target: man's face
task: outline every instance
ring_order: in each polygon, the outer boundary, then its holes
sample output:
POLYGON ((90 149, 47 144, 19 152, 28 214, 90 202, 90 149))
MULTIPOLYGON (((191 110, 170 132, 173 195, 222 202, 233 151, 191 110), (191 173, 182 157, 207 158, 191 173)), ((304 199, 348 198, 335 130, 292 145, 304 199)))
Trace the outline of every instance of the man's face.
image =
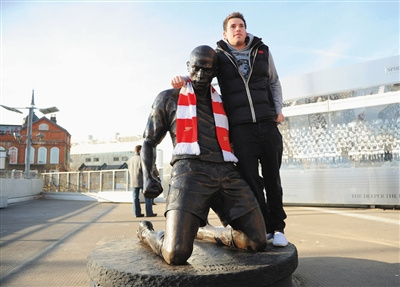
POLYGON ((233 18, 228 21, 226 29, 223 33, 224 38, 230 43, 230 45, 237 49, 242 49, 245 45, 245 40, 247 36, 245 25, 242 19, 238 18, 233 18))
POLYGON ((189 62, 188 63, 188 69, 190 78, 193 85, 194 89, 201 90, 209 87, 215 74, 215 70, 214 61, 212 53, 199 51, 196 53, 192 54, 189 62))

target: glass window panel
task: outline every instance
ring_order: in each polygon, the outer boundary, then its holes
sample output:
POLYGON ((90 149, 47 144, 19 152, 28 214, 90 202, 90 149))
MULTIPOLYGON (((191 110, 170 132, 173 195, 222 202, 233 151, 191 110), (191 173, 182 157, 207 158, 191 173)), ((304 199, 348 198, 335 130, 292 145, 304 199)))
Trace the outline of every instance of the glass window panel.
POLYGON ((38 150, 38 164, 46 164, 47 162, 47 148, 45 147, 40 147, 38 150))
POLYGON ((58 164, 59 162, 59 148, 55 147, 53 147, 52 149, 51 147, 50 154, 50 164, 58 164))

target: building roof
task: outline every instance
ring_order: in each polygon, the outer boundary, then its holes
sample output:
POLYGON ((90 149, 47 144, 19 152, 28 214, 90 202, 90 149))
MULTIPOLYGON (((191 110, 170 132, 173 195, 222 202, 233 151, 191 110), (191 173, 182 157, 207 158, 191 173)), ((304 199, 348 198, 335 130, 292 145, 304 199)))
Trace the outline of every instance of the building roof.
POLYGON ((78 170, 81 171, 91 171, 106 170, 123 169, 127 169, 127 165, 128 164, 124 163, 121 165, 108 165, 105 163, 104 163, 101 165, 86 165, 83 163, 79 168, 78 170))
POLYGON ((285 100, 299 99, 318 95, 322 95, 350 90, 362 89, 363 88, 399 83, 399 79, 400 67, 399 69, 400 56, 393 56, 376 60, 364 62, 352 65, 329 69, 282 79, 281 80, 282 87, 285 100))
POLYGON ((121 152, 129 152, 134 151, 134 147, 139 144, 143 144, 143 141, 136 141, 134 142, 117 142, 95 143, 87 143, 73 144, 71 147, 71 152, 70 150, 71 155, 78 154, 96 154, 100 153, 121 152))

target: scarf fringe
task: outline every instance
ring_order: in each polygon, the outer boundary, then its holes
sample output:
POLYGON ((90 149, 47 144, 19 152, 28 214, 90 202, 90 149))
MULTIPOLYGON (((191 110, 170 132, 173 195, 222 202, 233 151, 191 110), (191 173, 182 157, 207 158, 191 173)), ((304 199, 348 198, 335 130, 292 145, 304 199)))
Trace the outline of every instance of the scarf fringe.
POLYGON ((176 155, 190 154, 191 155, 200 155, 200 148, 198 142, 188 143, 183 142, 181 143, 177 143, 173 151, 173 154, 176 155))
POLYGON ((238 160, 236 156, 231 152, 226 151, 222 150, 224 161, 229 162, 236 162, 234 163, 238 162, 238 160))

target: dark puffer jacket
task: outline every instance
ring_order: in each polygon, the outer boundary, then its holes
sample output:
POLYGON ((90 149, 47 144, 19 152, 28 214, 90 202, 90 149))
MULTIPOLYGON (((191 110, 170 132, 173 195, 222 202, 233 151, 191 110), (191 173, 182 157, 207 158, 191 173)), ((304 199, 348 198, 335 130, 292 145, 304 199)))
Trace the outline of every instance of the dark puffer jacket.
POLYGON ((224 107, 229 119, 230 125, 257 122, 265 120, 273 120, 277 117, 270 85, 269 66, 268 60, 269 56, 269 48, 262 42, 260 38, 254 37, 250 52, 250 71, 248 81, 240 74, 235 60, 226 43, 221 39, 217 44, 218 68, 217 77, 224 103, 224 107))

